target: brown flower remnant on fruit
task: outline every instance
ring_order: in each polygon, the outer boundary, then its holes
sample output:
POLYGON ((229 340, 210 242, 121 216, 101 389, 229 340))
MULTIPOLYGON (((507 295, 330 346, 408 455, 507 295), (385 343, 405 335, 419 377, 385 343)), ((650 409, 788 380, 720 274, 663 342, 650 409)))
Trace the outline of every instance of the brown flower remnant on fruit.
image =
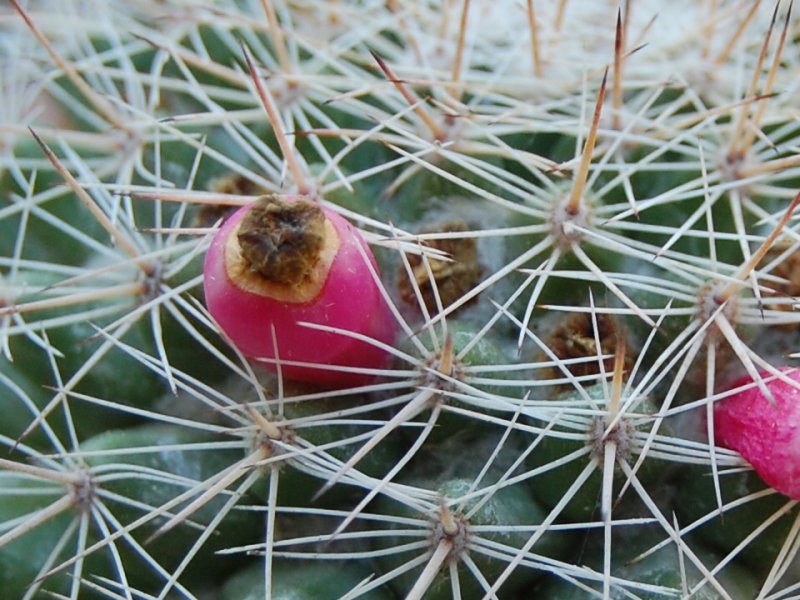
MULTIPOLYGON (((770 275, 786 280, 782 282, 769 281, 764 284, 772 291, 764 291, 763 296, 768 302, 767 306, 771 309, 790 312, 794 310, 794 305, 800 296, 800 248, 790 253, 785 257, 769 271, 770 275)), ((759 267, 763 267, 774 261, 789 248, 786 244, 777 243, 765 256, 759 267)), ((800 322, 788 323, 779 325, 782 329, 791 330, 800 329, 800 322)))
POLYGON ((242 255, 250 269, 269 281, 284 284, 301 281, 309 277, 320 258, 324 244, 326 218, 319 206, 312 201, 302 197, 292 200, 285 200, 277 196, 270 195, 259 198, 243 219, 237 233, 237 238, 242 255))
MULTIPOLYGON (((545 342, 559 360, 577 359, 584 358, 588 360, 565 366, 576 377, 596 375, 600 373, 600 361, 596 358, 602 354, 607 357, 603 361, 604 373, 611 373, 614 369, 614 354, 620 332, 615 319, 611 315, 599 313, 594 315, 587 313, 569 313, 551 333, 545 342), (595 321, 597 326, 597 335, 595 331, 595 321), (599 351, 596 343, 599 339, 599 351)), ((551 367, 543 371, 543 377, 547 379, 558 379, 566 377, 565 373, 556 367, 551 367)), ((625 354, 625 371, 629 373, 634 361, 629 350, 625 354)), ((548 360, 543 355, 541 360, 548 360)), ((571 385, 565 384, 571 389, 571 385)))
MULTIPOLYGON (((473 288, 481 276, 482 270, 478 260, 477 244, 474 238, 459 238, 434 239, 421 242, 426 246, 446 253, 451 260, 427 259, 427 266, 421 255, 409 255, 408 259, 414 280, 427 309, 432 313, 438 312, 434 287, 435 286, 443 307, 447 307, 473 288)), ((411 304, 418 304, 414 285, 405 269, 401 267, 398 283, 399 292, 403 300, 411 304)), ((468 230, 467 224, 461 220, 452 220, 437 226, 425 228, 419 233, 442 233, 463 232, 468 230)))
POLYGON ((267 195, 261 197, 238 214, 225 243, 225 268, 229 279, 236 287, 249 293, 266 297, 282 302, 300 304, 313 301, 322 291, 340 247, 341 241, 336 227, 317 204, 303 196, 282 197, 277 195, 267 195))
MULTIPOLYGON (((249 179, 237 173, 233 173, 213 179, 209 184, 209 191, 220 194, 242 196, 250 196, 265 193, 265 189, 249 179)), ((195 217, 195 226, 202 228, 212 227, 221 220, 225 221, 238 207, 224 204, 204 204, 199 209, 195 217)))

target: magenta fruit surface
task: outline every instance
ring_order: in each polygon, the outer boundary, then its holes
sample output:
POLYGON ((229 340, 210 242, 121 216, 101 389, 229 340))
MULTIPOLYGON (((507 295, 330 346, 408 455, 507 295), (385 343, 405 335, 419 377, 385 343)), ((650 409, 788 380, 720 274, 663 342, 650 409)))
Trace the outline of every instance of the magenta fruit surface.
MULTIPOLYGON (((737 451, 750 463, 761 478, 772 488, 793 499, 800 499, 800 369, 785 367, 779 370, 798 384, 795 386, 766 372, 759 373, 765 380, 765 384, 774 397, 774 404, 756 384, 722 400, 715 406, 714 415, 715 440, 718 445, 737 451)), ((753 380, 747 376, 736 381, 730 388, 742 387, 753 380)))

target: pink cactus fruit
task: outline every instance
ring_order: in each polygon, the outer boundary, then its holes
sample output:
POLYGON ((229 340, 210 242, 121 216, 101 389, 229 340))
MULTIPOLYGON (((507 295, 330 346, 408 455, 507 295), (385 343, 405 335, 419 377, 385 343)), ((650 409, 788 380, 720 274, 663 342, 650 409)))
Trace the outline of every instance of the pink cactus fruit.
MULTIPOLYGON (((775 401, 768 398, 758 386, 753 385, 718 402, 714 409, 715 440, 718 445, 737 451, 750 463, 761 478, 770 486, 779 492, 793 499, 800 499, 800 369, 784 367, 778 370, 797 383, 796 386, 765 371, 760 373, 775 401)), ((751 376, 746 376, 733 383, 730 390, 753 382, 751 376)))
POLYGON ((263 362, 269 369, 275 369, 278 360, 284 377, 335 387, 366 384, 375 378, 368 369, 380 369, 386 365, 388 353, 377 345, 356 337, 361 336, 386 344, 392 344, 396 333, 395 321, 373 273, 379 272, 374 257, 359 231, 338 214, 302 196, 284 197, 269 194, 235 212, 217 232, 207 253, 204 266, 204 288, 207 308, 232 343, 246 356, 263 362), (332 327, 354 334, 353 336, 310 328, 303 322, 332 327))

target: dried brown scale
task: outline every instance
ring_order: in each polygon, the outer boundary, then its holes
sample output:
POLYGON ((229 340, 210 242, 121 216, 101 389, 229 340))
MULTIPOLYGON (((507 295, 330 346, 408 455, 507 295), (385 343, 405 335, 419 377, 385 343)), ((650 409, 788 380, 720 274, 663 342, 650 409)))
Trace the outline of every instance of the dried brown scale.
POLYGON ((214 226, 218 223, 225 221, 235 210, 235 206, 208 204, 202 206, 197 212, 194 219, 194 227, 209 228, 214 226))
POLYGON ((242 255, 252 271, 256 272, 268 281, 284 284, 300 282, 309 277, 322 252, 325 233, 325 216, 321 209, 313 202, 304 198, 289 201, 270 195, 259 198, 242 221, 237 237, 242 255))
MULTIPOLYGON (((411 281, 407 272, 401 268, 398 283, 399 292, 403 300, 411 304, 416 304, 415 287, 418 287, 426 308, 433 313, 438 312, 433 282, 443 307, 447 307, 473 288, 480 278, 482 270, 479 260, 477 245, 474 238, 427 239, 423 244, 428 247, 444 252, 450 257, 451 261, 428 258, 427 265, 421 256, 409 254, 408 259, 415 283, 411 281)), ((463 232, 468 230, 467 224, 461 220, 453 220, 439 225, 422 229, 420 233, 440 233, 463 232)))
POLYGON ((231 194, 248 196, 266 192, 264 189, 253 181, 237 173, 231 173, 231 174, 218 177, 212 180, 209 184, 210 191, 222 194, 231 194))
MULTIPOLYGON (((223 195, 250 196, 266 193, 265 189, 251 180, 246 178, 239 174, 233 173, 212 180, 209 184, 209 191, 223 195)), ((194 227, 211 227, 230 216, 236 210, 236 206, 221 204, 202 204, 197 212, 194 221, 194 227)))
MULTIPOLYGON (((794 310, 792 299, 800 298, 800 250, 796 250, 787 256, 770 270, 770 275, 783 279, 783 282, 769 282, 770 291, 764 291, 764 298, 777 298, 784 299, 784 302, 769 303, 770 309, 790 312, 794 310)), ((772 262, 788 248, 784 245, 778 245, 768 252, 759 266, 763 266, 772 262)), ((788 323, 777 326, 782 329, 789 330, 796 330, 800 327, 800 323, 788 323)))
MULTIPOLYGON (((563 360, 597 357, 601 355, 609 356, 603 362, 604 372, 608 373, 614 370, 614 353, 618 340, 619 328, 613 316, 605 314, 574 313, 565 317, 547 338, 546 343, 558 359, 563 360), (597 347, 597 339, 600 343, 600 348, 597 347), (595 322, 597 327, 597 336, 595 332, 595 322)), ((576 377, 595 375, 601 373, 599 360, 593 360, 565 366, 576 377)), ((543 376, 547 379, 557 379, 565 376, 562 371, 554 367, 545 370, 543 376)), ((625 371, 630 373, 633 363, 633 359, 628 350, 625 357, 625 371)), ((547 358, 542 356, 543 361, 547 358)))

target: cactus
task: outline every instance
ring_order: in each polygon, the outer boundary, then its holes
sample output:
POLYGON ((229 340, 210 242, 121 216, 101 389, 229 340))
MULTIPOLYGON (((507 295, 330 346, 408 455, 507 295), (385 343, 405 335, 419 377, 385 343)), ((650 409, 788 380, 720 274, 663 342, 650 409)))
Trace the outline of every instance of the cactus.
MULTIPOLYGON (((790 598, 800 594, 798 502, 765 484, 740 454, 715 442, 714 415, 741 377, 770 403, 775 381, 794 388, 797 349, 800 239, 794 213, 800 200, 799 21, 789 1, 660 2, 415 0, 139 0, 135 2, 11 0, 0 12, 0 440, 0 598, 137 598, 790 598), (254 319, 251 328, 260 356, 230 340, 205 303, 203 262, 215 235, 235 209, 265 198, 302 198, 358 230, 362 281, 391 327, 349 329, 338 320, 291 321, 292 349, 302 346, 302 329, 322 347, 284 354, 272 317, 254 319), (326 361, 338 343, 371 351, 382 360, 326 361)), ((338 292, 343 304, 319 314, 342 315, 358 292, 338 292)))

